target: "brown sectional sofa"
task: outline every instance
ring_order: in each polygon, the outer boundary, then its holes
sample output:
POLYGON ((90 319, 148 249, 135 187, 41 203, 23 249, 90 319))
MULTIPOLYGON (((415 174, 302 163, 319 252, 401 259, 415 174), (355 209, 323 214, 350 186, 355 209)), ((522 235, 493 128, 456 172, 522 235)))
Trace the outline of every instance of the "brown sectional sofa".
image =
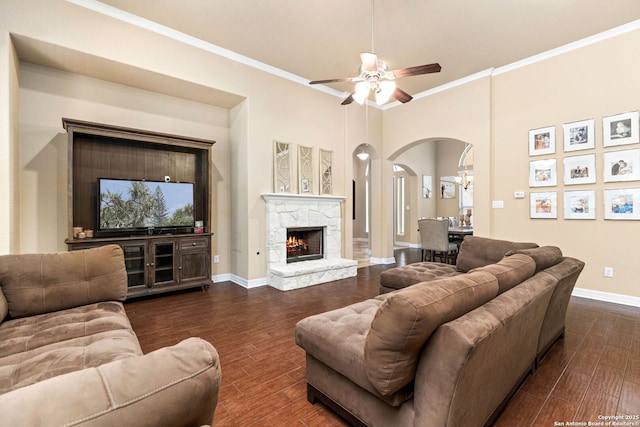
POLYGON ((389 274, 382 289, 397 287, 394 291, 342 308, 303 319, 296 326, 295 340, 306 352, 308 401, 321 400, 354 425, 383 426, 481 426, 491 424, 509 399, 536 365, 542 354, 563 332, 566 309, 571 291, 584 265, 581 261, 563 256, 558 248, 472 237, 466 237, 457 264, 465 266, 466 272, 444 267, 443 277, 409 283, 421 273, 430 275, 443 266, 428 265, 399 267, 404 286, 392 282, 389 274))
POLYGON ((526 242, 516 242, 473 236, 466 236, 460 246, 455 265, 433 262, 420 262, 390 269, 381 273, 380 284, 380 292, 384 293, 403 288, 420 282, 434 280, 439 278, 455 276, 466 273, 475 268, 499 262, 508 251, 537 248, 539 244, 526 242))
POLYGON ((143 355, 122 303, 127 295, 127 280, 122 249, 115 244, 98 248, 64 253, 7 255, 0 256, 0 412, 3 425, 19 426, 104 425, 151 426, 199 426, 212 423, 220 385, 221 373, 218 354, 209 342, 196 338, 189 338, 174 346, 165 348, 143 355))

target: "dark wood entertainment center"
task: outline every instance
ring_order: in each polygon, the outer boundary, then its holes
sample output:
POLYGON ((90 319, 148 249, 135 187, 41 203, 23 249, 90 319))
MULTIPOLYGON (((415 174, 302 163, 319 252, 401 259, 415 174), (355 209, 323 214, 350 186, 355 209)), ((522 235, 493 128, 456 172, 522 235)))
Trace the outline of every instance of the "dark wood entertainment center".
POLYGON ((70 251, 116 243, 123 248, 128 278, 128 298, 193 287, 207 288, 212 284, 211 275, 211 188, 209 168, 214 141, 106 125, 63 118, 63 125, 68 134, 68 237, 65 241, 70 251), (166 176, 173 182, 188 182, 194 184, 194 218, 204 223, 203 233, 194 233, 192 228, 168 232, 151 229, 103 233, 98 232, 98 178, 164 181, 166 176), (74 238, 73 227, 81 227, 95 231, 93 238, 74 238))

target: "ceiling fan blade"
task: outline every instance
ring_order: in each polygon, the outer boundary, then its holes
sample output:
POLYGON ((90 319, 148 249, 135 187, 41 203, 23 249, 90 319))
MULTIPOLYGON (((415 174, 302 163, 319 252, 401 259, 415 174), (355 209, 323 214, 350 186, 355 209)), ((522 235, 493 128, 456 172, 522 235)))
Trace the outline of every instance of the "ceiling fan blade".
POLYGON ((348 81, 352 81, 354 79, 352 78, 336 78, 334 79, 318 80, 309 82, 310 85, 319 84, 324 84, 331 83, 348 81))
POLYGON ((364 52, 360 54, 363 70, 373 72, 377 71, 378 67, 377 66, 377 55, 373 53, 368 53, 364 52))
POLYGON ((393 94, 394 98, 402 103, 406 103, 412 100, 413 98, 412 96, 402 90, 398 88, 396 88, 393 94))
POLYGON ((432 63, 434 64, 429 64, 399 69, 391 71, 396 78, 398 78, 419 75, 432 73, 436 73, 441 71, 441 66, 437 63, 432 63))
POLYGON ((342 105, 346 105, 350 104, 354 101, 353 94, 352 92, 347 98, 345 98, 341 104, 342 105))

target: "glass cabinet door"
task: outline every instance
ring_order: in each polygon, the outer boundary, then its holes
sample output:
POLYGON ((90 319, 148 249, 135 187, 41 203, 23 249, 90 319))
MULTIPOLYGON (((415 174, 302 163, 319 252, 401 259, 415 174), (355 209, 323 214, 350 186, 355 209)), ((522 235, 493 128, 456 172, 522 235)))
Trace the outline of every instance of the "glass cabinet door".
POLYGON ((153 242, 153 255, 151 267, 152 276, 151 281, 152 286, 161 285, 172 284, 176 282, 174 266, 174 242, 153 242))
POLYGON ((128 286, 129 288, 136 287, 145 287, 146 255, 146 242, 140 243, 124 243, 120 245, 123 249, 127 274, 128 286))

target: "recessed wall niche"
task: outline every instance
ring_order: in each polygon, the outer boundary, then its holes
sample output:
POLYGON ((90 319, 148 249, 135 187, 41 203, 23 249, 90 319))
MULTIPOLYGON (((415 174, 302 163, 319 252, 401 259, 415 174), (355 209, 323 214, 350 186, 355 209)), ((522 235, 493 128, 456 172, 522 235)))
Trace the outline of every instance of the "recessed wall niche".
POLYGON ((68 238, 73 238, 73 226, 80 226, 87 229, 97 229, 97 184, 98 178, 113 178, 156 181, 164 181, 166 175, 174 182, 194 182, 194 219, 204 221, 204 232, 210 232, 210 182, 209 169, 211 148, 215 141, 159 133, 62 118, 63 125, 68 134, 69 173, 68 192, 68 238))

